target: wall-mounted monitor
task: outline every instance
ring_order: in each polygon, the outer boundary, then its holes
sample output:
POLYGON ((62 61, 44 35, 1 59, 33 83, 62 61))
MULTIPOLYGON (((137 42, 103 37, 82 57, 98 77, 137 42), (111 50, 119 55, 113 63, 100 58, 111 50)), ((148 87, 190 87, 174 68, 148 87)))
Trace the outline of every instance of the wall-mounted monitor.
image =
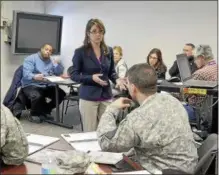
POLYGON ((48 43, 52 45, 54 49, 52 54, 59 55, 61 52, 61 39, 62 31, 63 17, 61 16, 50 15, 48 14, 33 13, 17 11, 13 11, 12 40, 12 50, 13 54, 30 54, 38 52, 42 45, 46 43, 48 43))

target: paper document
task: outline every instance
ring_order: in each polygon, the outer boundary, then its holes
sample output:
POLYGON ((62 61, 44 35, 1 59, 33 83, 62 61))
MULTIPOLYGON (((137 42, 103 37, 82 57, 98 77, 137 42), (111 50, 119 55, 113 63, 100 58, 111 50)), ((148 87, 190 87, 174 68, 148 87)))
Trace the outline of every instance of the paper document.
POLYGON ((84 133, 77 133, 61 134, 61 135, 74 149, 79 150, 84 152, 93 151, 97 151, 101 150, 101 149, 98 143, 97 138, 97 133, 95 132, 86 132, 84 133))
POLYGON ((83 141, 85 142, 79 142, 71 143, 70 145, 77 150, 85 152, 92 151, 100 151, 101 149, 99 145, 98 141, 87 141, 89 142, 83 141))
POLYGON ((183 85, 183 83, 181 82, 175 82, 172 84, 179 85, 183 85))
POLYGON ((48 77, 43 77, 46 79, 50 81, 51 82, 56 82, 65 81, 65 79, 61 77, 57 76, 46 76, 48 77))
POLYGON ((70 143, 71 141, 71 143, 75 141, 93 141, 97 140, 97 133, 95 132, 87 132, 83 133, 75 133, 65 134, 61 134, 61 135, 66 141, 70 143))
POLYGON ((40 145, 44 147, 49 145, 59 140, 59 138, 47 136, 42 135, 30 134, 27 136, 28 143, 32 145, 40 146, 40 145))
POLYGON ((97 163, 92 162, 88 167, 86 171, 85 170, 85 174, 111 174, 112 172, 112 170, 109 166, 96 164, 97 163))
POLYGON ((43 149, 43 146, 30 145, 29 143, 29 151, 28 155, 33 154, 33 153, 42 149, 43 149))
POLYGON ((108 164, 115 165, 116 164, 123 159, 123 154, 121 153, 104 152, 97 151, 92 151, 87 154, 91 157, 91 161, 97 163, 108 164))

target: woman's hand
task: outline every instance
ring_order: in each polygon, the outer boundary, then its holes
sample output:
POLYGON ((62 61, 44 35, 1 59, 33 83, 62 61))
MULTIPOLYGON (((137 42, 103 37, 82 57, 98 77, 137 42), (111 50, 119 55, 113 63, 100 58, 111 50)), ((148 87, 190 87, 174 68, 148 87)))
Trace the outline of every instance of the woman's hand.
POLYGON ((92 77, 93 81, 94 81, 102 86, 107 86, 108 85, 107 81, 104 81, 100 79, 100 76, 104 75, 102 74, 94 74, 92 77))
POLYGON ((116 81, 116 89, 117 87, 120 91, 124 90, 127 90, 127 83, 125 78, 118 78, 116 81))

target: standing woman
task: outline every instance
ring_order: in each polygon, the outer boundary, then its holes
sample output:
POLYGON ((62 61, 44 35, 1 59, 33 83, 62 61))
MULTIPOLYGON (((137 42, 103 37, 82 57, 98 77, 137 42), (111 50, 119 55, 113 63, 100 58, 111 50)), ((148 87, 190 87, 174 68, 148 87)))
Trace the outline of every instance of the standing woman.
POLYGON ((149 53, 147 57, 147 63, 154 68, 157 74, 157 78, 160 79, 164 79, 166 78, 166 74, 167 68, 163 61, 162 56, 161 50, 156 48, 153 48, 149 53))
POLYGON ((79 109, 82 117, 83 127, 85 132, 91 131, 95 131, 101 116, 105 110, 107 106, 111 101, 112 97, 112 92, 109 79, 121 89, 126 89, 122 80, 118 79, 118 77, 115 71, 113 54, 113 50, 105 44, 104 37, 105 33, 105 29, 104 25, 101 20, 97 19, 90 19, 86 26, 84 43, 81 47, 76 49, 73 58, 73 69, 71 77, 72 80, 81 84, 79 92, 79 109))

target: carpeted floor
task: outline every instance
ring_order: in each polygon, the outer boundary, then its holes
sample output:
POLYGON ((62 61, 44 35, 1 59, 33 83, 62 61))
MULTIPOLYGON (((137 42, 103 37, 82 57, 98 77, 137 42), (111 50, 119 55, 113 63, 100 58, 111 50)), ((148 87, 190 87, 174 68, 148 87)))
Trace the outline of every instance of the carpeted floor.
MULTIPOLYGON (((80 115, 79 110, 77 105, 75 106, 69 107, 67 113, 64 117, 64 123, 66 123, 69 125, 73 124, 73 129, 69 129, 55 125, 44 122, 39 124, 34 123, 27 121, 29 120, 23 119, 21 117, 20 121, 25 131, 25 132, 30 133, 44 135, 52 136, 56 137, 60 137, 60 135, 64 133, 77 132, 83 132, 81 131, 81 127, 80 118, 79 120, 80 115)), ((52 116, 55 116, 55 108, 52 112, 52 116)), ((62 107, 62 103, 60 106, 60 112, 61 114, 62 107)), ((72 103, 74 103, 73 101, 72 103)))

